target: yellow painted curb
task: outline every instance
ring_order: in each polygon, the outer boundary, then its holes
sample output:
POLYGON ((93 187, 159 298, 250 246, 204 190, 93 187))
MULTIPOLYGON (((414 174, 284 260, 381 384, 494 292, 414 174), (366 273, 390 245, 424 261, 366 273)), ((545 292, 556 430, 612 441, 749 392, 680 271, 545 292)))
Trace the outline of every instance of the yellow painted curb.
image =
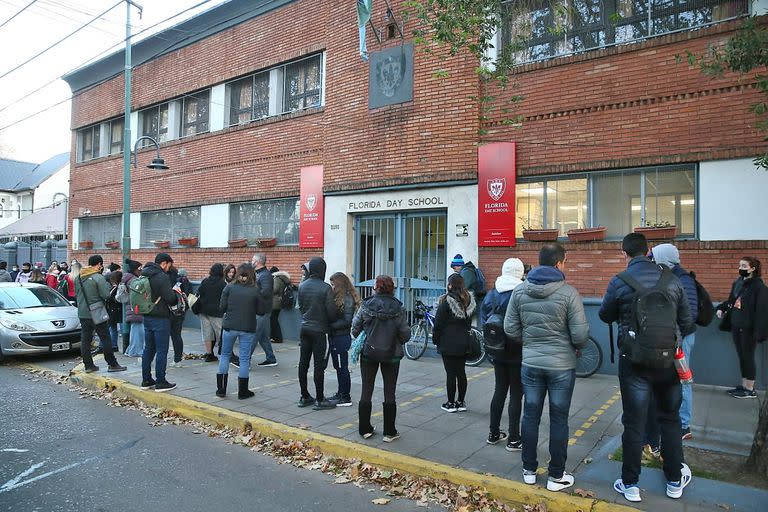
POLYGON ((495 476, 484 475, 470 471, 337 438, 327 435, 285 425, 266 419, 229 410, 209 404, 170 394, 145 391, 134 385, 121 380, 94 374, 75 373, 69 377, 73 383, 95 390, 112 388, 115 395, 134 399, 148 405, 172 410, 185 418, 236 429, 249 428, 265 436, 291 441, 307 441, 327 455, 356 459, 371 464, 401 471, 415 475, 448 481, 458 485, 473 486, 486 489, 491 496, 512 505, 533 505, 544 502, 548 511, 561 512, 571 512, 614 511, 637 512, 636 509, 595 499, 584 498, 566 493, 552 493, 538 486, 531 486, 495 476))

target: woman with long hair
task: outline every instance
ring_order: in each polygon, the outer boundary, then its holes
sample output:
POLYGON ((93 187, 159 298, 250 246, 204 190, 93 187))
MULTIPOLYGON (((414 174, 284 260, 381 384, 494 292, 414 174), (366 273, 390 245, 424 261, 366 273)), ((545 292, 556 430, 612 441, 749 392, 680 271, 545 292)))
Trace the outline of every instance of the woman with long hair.
POLYGON ((329 399, 335 403, 337 407, 347 407, 352 405, 351 396, 351 381, 348 366, 348 354, 351 344, 350 330, 355 312, 360 304, 360 299, 348 276, 341 272, 336 272, 329 278, 334 297, 334 302, 339 311, 337 319, 331 323, 329 340, 330 344, 330 350, 333 366, 337 373, 338 391, 329 399))
POLYGON ((761 278, 761 262, 756 258, 749 256, 745 256, 740 259, 738 268, 739 276, 734 282, 728 299, 717 307, 717 317, 722 318, 727 313, 730 318, 730 329, 739 360, 742 381, 741 385, 727 391, 732 397, 742 399, 753 399, 758 397, 754 387, 756 372, 755 353, 757 343, 766 340, 768 336, 768 289, 761 278))
POLYGON ((206 353, 204 362, 214 362, 218 360, 213 351, 217 341, 221 350, 222 338, 222 321, 223 313, 219 307, 222 293, 226 285, 224 277, 224 266, 220 263, 214 263, 209 270, 209 276, 202 280, 197 292, 199 305, 199 317, 201 325, 201 332, 206 353))
POLYGON ((446 387, 448 400, 440 407, 447 412, 463 412, 467 410, 465 399, 467 388, 467 379, 465 370, 466 356, 471 341, 470 336, 471 319, 476 307, 474 295, 467 290, 464 279, 456 272, 449 277, 446 294, 440 297, 439 304, 436 313, 432 340, 442 357, 446 374, 446 387), (458 387, 458 397, 455 395, 458 387))
POLYGON ((253 266, 248 263, 243 263, 238 267, 234 282, 230 285, 225 287, 222 293, 219 308, 224 313, 223 324, 222 351, 217 376, 217 387, 216 396, 225 397, 228 381, 228 371, 235 341, 239 341, 238 399, 244 399, 253 397, 254 393, 248 389, 251 354, 251 347, 255 340, 257 312, 264 309, 261 304, 263 300, 260 290, 256 285, 256 276, 253 266))
POLYGON ((381 369, 384 390, 383 419, 384 425, 383 442, 392 442, 400 437, 395 425, 397 407, 395 394, 400 362, 403 356, 403 346, 410 338, 410 329, 402 303, 394 297, 394 280, 389 276, 381 275, 375 278, 374 294, 363 302, 353 318, 351 329, 351 336, 356 337, 364 330, 366 334, 365 345, 360 355, 361 397, 358 405, 359 413, 359 434, 365 439, 372 437, 375 430, 371 423, 372 398, 377 370, 381 369))
POLYGON ((28 281, 30 283, 42 284, 46 284, 46 279, 39 268, 33 268, 30 274, 28 281))
POLYGON ((226 284, 231 284, 235 280, 237 269, 234 264, 227 264, 224 270, 224 279, 226 284))
POLYGON ((58 286, 58 278, 60 271, 59 266, 57 262, 53 262, 50 266, 46 275, 45 280, 46 285, 55 290, 58 286))

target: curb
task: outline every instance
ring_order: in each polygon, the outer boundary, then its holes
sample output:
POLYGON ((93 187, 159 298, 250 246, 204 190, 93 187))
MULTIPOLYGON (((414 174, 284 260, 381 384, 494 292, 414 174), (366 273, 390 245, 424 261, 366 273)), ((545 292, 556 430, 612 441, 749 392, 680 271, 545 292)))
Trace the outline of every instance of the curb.
POLYGON ((149 392, 125 381, 93 374, 75 373, 68 377, 73 383, 95 390, 110 389, 118 396, 135 399, 148 405, 172 410, 185 418, 236 429, 249 428, 265 436, 290 441, 306 441, 327 455, 360 460, 365 463, 397 470, 414 475, 449 481, 457 485, 473 486, 486 489, 491 496, 512 505, 536 505, 543 502, 546 506, 546 510, 556 512, 603 512, 616 511, 637 512, 633 508, 592 498, 584 498, 566 493, 552 493, 539 486, 531 486, 499 477, 480 474, 470 471, 337 438, 327 435, 284 425, 270 420, 229 410, 209 404, 170 394, 149 392))

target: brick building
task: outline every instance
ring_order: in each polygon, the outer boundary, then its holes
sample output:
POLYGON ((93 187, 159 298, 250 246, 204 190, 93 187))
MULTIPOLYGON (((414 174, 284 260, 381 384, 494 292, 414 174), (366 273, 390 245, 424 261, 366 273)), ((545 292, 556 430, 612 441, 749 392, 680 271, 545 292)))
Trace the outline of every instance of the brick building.
MULTIPOLYGON (((765 193, 768 174, 754 169, 750 159, 766 149, 748 106, 761 98, 754 82, 733 76, 713 80, 674 58, 688 50, 697 52, 732 35, 747 14, 765 12, 766 2, 710 0, 695 7, 674 3, 650 13, 640 1, 599 2, 589 25, 572 23, 561 35, 534 29, 552 19, 556 10, 547 4, 524 15, 531 25, 529 49, 520 53, 515 94, 523 94, 521 127, 511 127, 500 116, 481 123, 476 97, 483 92, 475 72, 478 63, 465 54, 442 61, 403 44, 380 3, 374 3, 373 24, 384 29, 379 44, 369 30, 370 64, 359 59, 355 10, 345 3, 326 0, 231 1, 134 45, 132 139, 147 134, 159 139, 169 171, 152 171, 142 165, 131 177, 133 258, 150 260, 156 241, 169 241, 174 258, 196 278, 204 277, 211 263, 248 261, 256 238, 275 241, 267 260, 297 277, 299 265, 314 255, 324 255, 331 271, 346 271, 364 289, 377 273, 398 276, 404 298, 433 295, 443 288, 451 257, 457 253, 480 264, 491 282, 504 259, 513 255, 533 264, 540 244, 519 239, 515 248, 478 248, 478 144, 502 141, 517 142, 516 227, 557 228, 564 237, 569 228, 606 226, 606 242, 566 243, 569 250, 568 278, 586 296, 601 296, 610 277, 625 265, 618 240, 635 226, 666 222, 676 225, 684 265, 694 269, 717 301, 727 294, 740 255, 752 254, 768 262, 765 193), (324 246, 320 249, 299 248, 299 207, 300 169, 323 165, 324 246), (386 70, 412 77, 412 97, 387 105, 386 70), (250 248, 228 249, 229 240, 248 239, 250 248), (196 248, 177 245, 182 238, 198 238, 196 248), (390 57, 384 73, 375 53, 390 57), (438 68, 449 72, 437 79, 438 68)), ((66 76, 73 91, 70 220, 74 257, 84 258, 83 240, 110 259, 119 259, 119 250, 105 249, 105 242, 121 240, 123 54, 117 53, 66 76)), ((153 149, 138 152, 141 164, 149 162, 153 149)), ((499 44, 505 44, 506 30, 499 30, 499 44)), ((402 2, 392 2, 397 19, 402 2)))

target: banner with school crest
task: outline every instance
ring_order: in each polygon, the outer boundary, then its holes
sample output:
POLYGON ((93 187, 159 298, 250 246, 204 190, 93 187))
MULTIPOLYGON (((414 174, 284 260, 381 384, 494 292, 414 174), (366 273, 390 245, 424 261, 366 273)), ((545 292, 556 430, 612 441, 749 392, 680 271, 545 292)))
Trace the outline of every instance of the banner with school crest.
POLYGON ((501 142, 482 145, 478 149, 478 245, 482 247, 511 247, 516 245, 515 227, 516 144, 512 142, 501 142))
POLYGON ((299 244, 301 248, 318 248, 323 247, 324 223, 323 171, 323 166, 301 167, 300 188, 300 224, 299 228, 300 240, 299 244))

